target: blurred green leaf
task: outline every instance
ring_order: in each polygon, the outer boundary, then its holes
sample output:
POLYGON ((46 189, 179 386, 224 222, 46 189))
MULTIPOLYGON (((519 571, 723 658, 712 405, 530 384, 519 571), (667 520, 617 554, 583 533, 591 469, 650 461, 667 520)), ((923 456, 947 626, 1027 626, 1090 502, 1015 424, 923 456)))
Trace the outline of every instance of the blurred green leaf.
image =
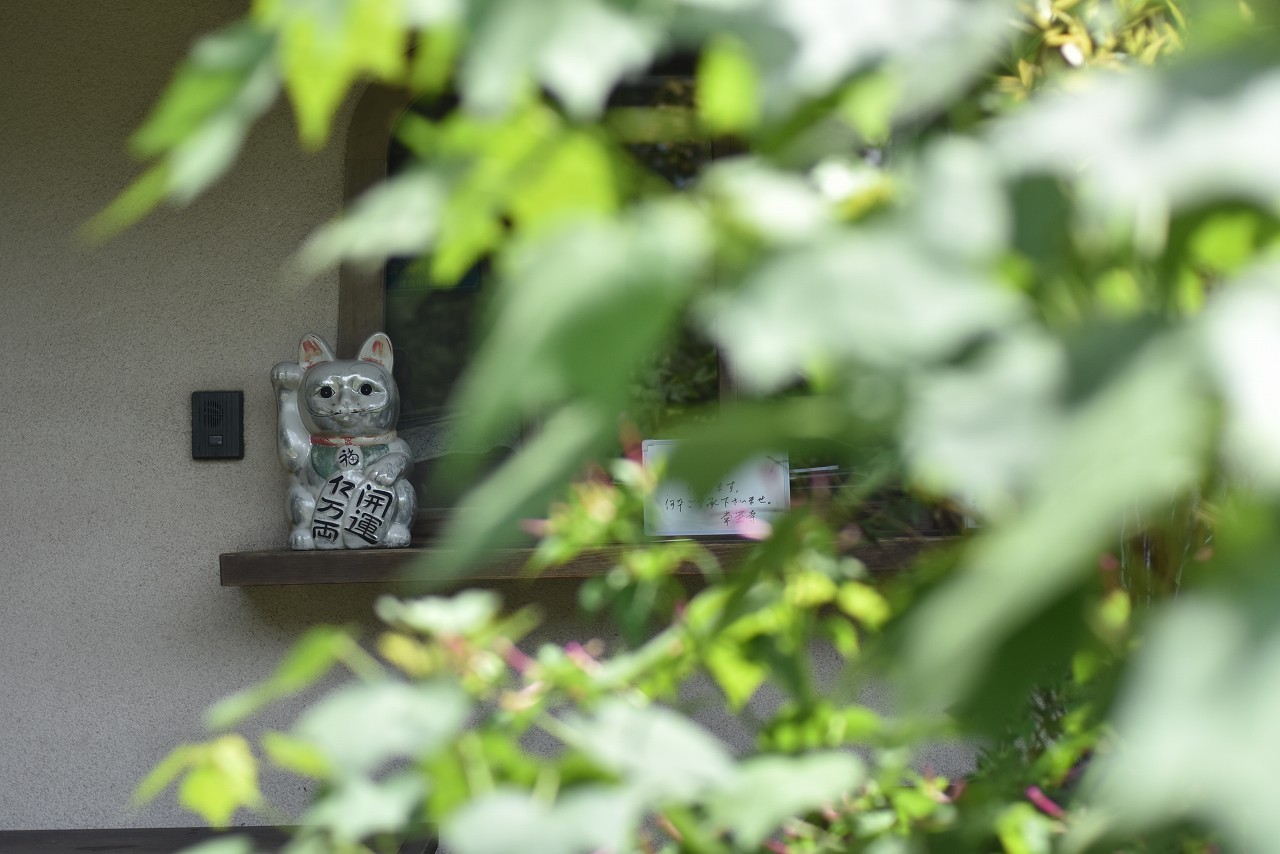
POLYGON ((1210 218, 1197 230, 1192 239, 1191 252, 1196 260, 1226 274, 1235 274, 1251 260, 1256 251, 1260 228, 1259 215, 1248 210, 1220 214, 1210 218))
POLYGON ((732 133, 749 131, 760 119, 759 82, 748 53, 737 39, 722 37, 711 42, 704 50, 699 60, 697 75, 697 104, 700 119, 712 133, 732 133))
POLYGON ((501 284, 495 321, 486 343, 475 357, 456 402, 465 419, 461 431, 471 438, 488 439, 499 436, 513 423, 542 414, 549 405, 572 397, 611 413, 621 408, 630 374, 654 351, 703 270, 709 237, 702 216, 687 201, 669 200, 638 209, 613 222, 587 221, 550 235, 516 253, 501 284))
POLYGON ((714 417, 684 425, 674 436, 678 443, 672 453, 664 476, 688 484, 695 494, 703 494, 722 477, 752 457, 788 451, 793 454, 841 460, 855 448, 879 443, 887 432, 891 403, 884 400, 885 410, 880 412, 867 411, 867 416, 881 416, 864 422, 851 415, 839 402, 826 397, 813 396, 770 402, 747 401, 723 405, 714 417))
POLYGON ((293 730, 295 737, 318 748, 341 774, 349 775, 374 772, 392 759, 425 758, 441 748, 462 729, 470 712, 470 704, 460 687, 447 683, 412 685, 388 681, 353 685, 334 691, 308 709, 299 719, 293 730))
POLYGON ((261 77, 275 45, 272 34, 250 21, 240 21, 202 38, 192 47, 189 57, 179 68, 174 78, 143 124, 130 139, 130 147, 136 156, 143 159, 156 157, 185 144, 210 122, 238 119, 247 123, 263 111, 274 97, 274 88, 261 77))
POLYGON ((490 590, 465 590, 451 597, 425 597, 404 602, 389 596, 379 597, 374 608, 379 618, 390 625, 440 637, 467 635, 486 626, 497 616, 500 606, 500 598, 490 590))
MULTIPOLYGON (((464 498, 463 507, 451 515, 440 538, 439 546, 422 562, 433 577, 447 579, 482 564, 494 549, 512 545, 524 536, 519 527, 519 520, 544 516, 550 500, 598 449, 614 423, 599 411, 580 406, 568 406, 557 411, 545 420, 539 433, 464 498)), ((464 475, 454 471, 452 475, 460 480, 464 475)))
POLYGON ((183 854, 255 854, 257 849, 249 838, 242 836, 228 836, 209 840, 187 848, 183 849, 183 854))
POLYGON ((456 25, 443 24, 431 27, 420 35, 417 46, 412 58, 409 74, 409 83, 413 91, 432 96, 444 93, 450 83, 461 46, 462 34, 456 25))
POLYGON ((881 64, 892 78, 898 97, 894 113, 906 117, 932 110, 964 92, 983 71, 993 50, 1007 37, 1008 7, 1004 2, 956 2, 952 0, 876 0, 851 6, 836 0, 811 0, 801 3, 750 3, 746 13, 738 3, 687 3, 700 8, 687 24, 691 35, 731 32, 747 49, 760 76, 765 118, 791 117, 807 100, 834 93, 852 74, 881 64))
POLYGON ((660 31, 636 9, 628 12, 601 0, 547 0, 534 4, 518 0, 491 0, 473 5, 471 23, 476 29, 460 70, 460 87, 466 104, 480 114, 504 113, 533 82, 543 84, 571 113, 584 118, 598 115, 612 86, 625 75, 645 69, 660 45, 660 31))
POLYGON ((703 175, 703 188, 711 198, 722 203, 725 214, 737 225, 749 230, 761 240, 783 244, 812 240, 816 234, 831 226, 833 221, 829 204, 810 183, 795 174, 772 168, 762 161, 743 157, 716 162, 703 175))
POLYGON ((869 142, 879 144, 888 139, 897 93, 896 84, 889 75, 881 72, 861 76, 846 88, 840 101, 840 112, 869 142))
POLYGON ((158 764, 152 769, 136 788, 130 802, 136 807, 150 802, 183 772, 190 764, 196 752, 196 747, 189 745, 183 745, 174 749, 158 764))
POLYGON ((1005 189, 1000 183, 999 160, 991 150, 970 138, 949 137, 927 148, 920 164, 919 187, 912 212, 917 230, 928 244, 943 254, 975 264, 987 263, 998 257, 1007 249, 1013 234, 1012 216, 1005 189))
POLYGON ((1205 313, 1203 331, 1210 367, 1225 403, 1224 452, 1236 475, 1247 479, 1257 487, 1273 490, 1280 484, 1280 448, 1275 440, 1280 433, 1280 399, 1271 365, 1278 356, 1276 329, 1280 327, 1280 266, 1269 264, 1246 273, 1234 286, 1213 297, 1205 313))
POLYGON ((308 148, 319 148, 326 140, 336 111, 352 85, 365 73, 387 80, 397 79, 404 71, 407 37, 404 3, 385 0, 258 0, 253 7, 254 19, 280 33, 279 61, 282 77, 296 113, 300 139, 308 148))
POLYGON ((379 833, 394 833, 404 830, 411 822, 426 793, 426 782, 421 775, 413 772, 406 772, 375 783, 358 776, 347 778, 336 787, 322 796, 307 810, 302 819, 307 826, 327 829, 335 840, 354 843, 379 833))
POLYGON ((915 610, 904 629, 906 646, 903 661, 910 669, 916 689, 951 703, 971 690, 989 657, 1018 629, 1081 582, 1099 554, 1113 542, 1127 513, 1148 511, 1197 484, 1206 459, 1210 421, 1205 393, 1189 348, 1172 339, 1151 347, 1083 407, 1064 427, 1059 441, 1028 483, 1026 509, 1006 525, 975 541, 963 559, 962 571, 915 610))
POLYGON ((892 613, 890 605, 883 596, 872 586, 857 581, 847 581, 841 584, 836 595, 836 602, 841 610, 872 630, 878 629, 888 620, 892 613))
POLYGON ((690 800, 730 779, 734 770, 729 755, 717 739, 685 717, 660 706, 637 707, 620 700, 607 700, 589 717, 576 717, 568 721, 566 734, 571 744, 608 769, 617 773, 647 802, 677 802, 690 800))
POLYGON ((730 710, 740 710, 765 681, 768 674, 767 669, 746 657, 738 638, 723 638, 713 642, 705 652, 705 661, 707 669, 723 692, 730 710))
POLYGON ((596 850, 625 851, 630 836, 639 820, 640 804, 628 789, 590 786, 565 792, 552 806, 541 803, 523 792, 502 790, 480 796, 459 809, 444 826, 442 838, 449 849, 460 854, 509 854, 514 851, 535 851, 541 854, 579 854, 596 850))
POLYGON ((1051 450, 1061 432, 1067 361, 1061 345, 1029 326, 1023 331, 1002 336, 960 364, 939 368, 913 381, 901 441, 915 483, 931 494, 949 496, 978 517, 998 521, 1016 508, 1025 484, 1051 450))
POLYGON ((86 223, 82 232, 86 239, 92 242, 100 242, 115 236, 136 223, 164 199, 168 191, 170 169, 169 164, 162 162, 148 170, 123 191, 105 208, 86 223))
POLYGON ((181 805, 199 814, 213 827, 226 827, 237 809, 244 807, 257 807, 261 801, 258 780, 257 762, 248 743, 240 735, 228 734, 193 750, 190 769, 179 786, 178 799, 181 805))
POLYGON ((141 159, 163 158, 85 226, 90 239, 105 239, 132 225, 167 197, 181 204, 191 200, 224 174, 237 156, 250 126, 273 104, 279 89, 272 65, 272 50, 275 44, 272 34, 248 20, 230 25, 198 41, 146 121, 130 140, 133 153, 141 159))
POLYGON ((446 189, 437 174, 414 170, 395 176, 377 185, 359 198, 341 218, 319 228, 307 241, 298 253, 297 264, 310 276, 348 261, 366 265, 379 264, 392 257, 417 255, 428 250, 435 240, 441 226, 446 189))
POLYGON ((325 675, 353 643, 346 631, 333 626, 317 626, 307 631, 296 643, 269 679, 257 686, 247 689, 222 700, 205 712, 205 725, 212 730, 225 729, 236 725, 271 703, 309 687, 325 675))
MULTIPOLYGON (((1072 832, 1070 850, 1081 850, 1100 836, 1125 837, 1156 827, 1189 820, 1207 823, 1236 851, 1265 851, 1275 846, 1275 820, 1271 794, 1275 756, 1280 748, 1272 713, 1280 696, 1280 635, 1274 629, 1274 587, 1253 591, 1268 597, 1271 614, 1266 630, 1259 633, 1240 603, 1213 596, 1189 596, 1171 605, 1152 628, 1115 714, 1116 741, 1090 768, 1086 789, 1089 808, 1072 832)), ((1274 545, 1259 557, 1271 568, 1274 545)))
POLYGON ((261 743, 264 752, 276 766, 302 776, 314 779, 326 779, 332 775, 332 766, 321 752, 312 745, 282 733, 276 732, 267 732, 262 736, 261 743))
POLYGON ((582 216, 611 215, 619 205, 614 186, 614 169, 607 150, 593 135, 580 132, 571 132, 561 137, 553 148, 542 156, 535 177, 521 186, 511 203, 511 214, 526 235, 533 228, 549 228, 582 216))
POLYGON ((779 255, 760 266, 734 293, 717 293, 705 301, 701 311, 709 333, 724 350, 737 378, 750 389, 767 393, 792 383, 811 368, 853 361, 896 369, 953 356, 964 346, 1018 320, 1024 312, 1016 296, 977 275, 940 258, 896 232, 862 230, 779 255))
POLYGON ((797 757, 764 756, 748 760, 741 764, 728 784, 714 793, 708 800, 709 818, 717 825, 728 828, 732 832, 735 843, 748 850, 756 850, 772 831, 787 819, 834 803, 860 785, 864 777, 862 764, 857 757, 847 753, 820 753, 797 757))
POLYGON ((1169 212, 1211 201, 1251 200, 1266 210, 1273 210, 1280 195, 1280 156, 1263 142, 1280 103, 1280 72, 1260 68, 1252 78, 1246 77, 1248 57, 1209 57, 1163 73, 1138 69, 1122 75, 1096 75, 1069 92, 1057 93, 994 124, 990 135, 1000 164, 1008 174, 1051 173, 1081 185, 1094 214, 1131 223, 1141 240, 1162 242, 1169 212))
POLYGON ((189 202, 225 173, 234 160, 243 142, 248 125, 238 116, 221 116, 216 119, 206 122, 199 132, 191 135, 173 150, 170 163, 168 195, 177 203, 189 202))

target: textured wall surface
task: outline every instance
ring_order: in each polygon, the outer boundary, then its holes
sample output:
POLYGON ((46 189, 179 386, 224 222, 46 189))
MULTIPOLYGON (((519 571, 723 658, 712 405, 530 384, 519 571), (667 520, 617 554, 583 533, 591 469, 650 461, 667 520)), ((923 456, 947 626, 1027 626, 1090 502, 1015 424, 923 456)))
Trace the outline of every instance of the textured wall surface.
MULTIPOLYGON (((220 0, 187 4, 137 0, 6 3, 0 43, 0 351, 4 410, 0 420, 0 744, 0 829, 191 825, 199 822, 166 798, 139 812, 126 807, 132 786, 176 743, 200 737, 199 713, 217 698, 266 675, 292 639, 310 622, 361 622, 379 591, 358 586, 237 590, 217 586, 217 554, 283 543, 283 478, 273 452, 274 405, 267 377, 272 363, 293 356, 299 336, 311 330, 331 338, 336 330, 337 286, 333 277, 306 285, 284 283, 277 271, 311 226, 335 213, 341 202, 342 154, 338 143, 317 154, 298 154, 290 117, 280 109, 256 130, 232 176, 187 209, 165 211, 101 248, 79 245, 74 232, 137 173, 124 145, 195 35, 234 18, 245 4, 220 0), (195 462, 189 458, 189 394, 202 389, 244 389, 247 447, 243 461, 195 462)), ((572 588, 547 581, 536 590, 557 634, 571 633, 572 588)), ((300 802, 301 791, 276 783, 267 794, 288 808, 300 802)), ((733 743, 747 738, 731 719, 709 721, 733 743)), ((955 759, 941 753, 932 762, 944 770, 955 759)), ((283 725, 288 709, 267 724, 283 725)))
POLYGON ((199 711, 212 700, 267 673, 302 625, 316 619, 347 621, 367 613, 373 591, 268 590, 252 594, 217 586, 218 553, 270 545, 284 535, 280 509, 283 481, 272 449, 273 401, 267 377, 270 365, 295 353, 298 337, 310 330, 332 337, 336 323, 336 278, 285 288, 276 271, 313 224, 335 213, 341 201, 340 144, 316 155, 297 155, 290 118, 280 110, 256 131, 233 177, 184 211, 167 211, 100 249, 78 245, 74 231, 136 174, 124 145, 195 36, 235 17, 244 3, 44 0, 6 5, 0 37, 0 381, 6 405, 0 419, 5 487, 0 493, 0 828, 197 824, 170 802, 135 814, 126 810, 129 791, 153 763, 179 741, 199 736, 199 711), (202 389, 244 389, 247 447, 243 461, 197 463, 190 459, 189 392, 202 389))

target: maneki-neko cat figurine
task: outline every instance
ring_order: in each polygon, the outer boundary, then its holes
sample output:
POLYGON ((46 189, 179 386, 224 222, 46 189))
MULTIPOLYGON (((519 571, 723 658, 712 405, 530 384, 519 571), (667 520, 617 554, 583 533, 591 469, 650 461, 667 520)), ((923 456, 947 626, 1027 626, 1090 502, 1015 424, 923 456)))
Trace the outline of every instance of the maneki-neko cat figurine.
POLYGON ((295 550, 408 546, 416 505, 414 488, 405 478, 411 466, 410 448, 394 431, 399 411, 399 394, 392 375, 393 356, 391 342, 384 333, 375 333, 364 342, 355 360, 337 360, 327 342, 314 335, 305 335, 300 344, 298 362, 279 362, 271 372, 278 403, 278 450, 282 464, 293 475, 286 502, 291 531, 288 545, 295 550))

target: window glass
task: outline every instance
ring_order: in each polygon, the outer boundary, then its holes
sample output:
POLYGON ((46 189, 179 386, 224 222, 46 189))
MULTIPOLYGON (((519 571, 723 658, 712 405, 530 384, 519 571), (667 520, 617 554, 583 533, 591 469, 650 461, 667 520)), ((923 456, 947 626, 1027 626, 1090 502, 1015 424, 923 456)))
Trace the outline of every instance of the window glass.
MULTIPOLYGON (((413 450, 415 465, 412 477, 419 494, 419 506, 425 517, 440 516, 461 496, 447 493, 434 474, 435 466, 451 444, 453 416, 449 409, 450 396, 476 346, 490 275, 488 262, 478 264, 453 287, 441 287, 431 279, 428 259, 399 258, 389 261, 385 270, 385 329, 396 349, 395 373, 403 404, 397 430, 413 450)), ((630 122, 623 135, 634 169, 628 175, 651 190, 679 191, 689 186, 715 154, 712 143, 689 140, 693 85, 687 76, 648 78, 620 89, 610 102, 630 122)), ((688 329, 654 357, 636 375, 620 433, 638 433, 644 438, 662 436, 679 417, 717 402, 720 392, 719 360, 714 346, 688 329)), ((520 443, 518 430, 494 447, 461 449, 485 457, 481 471, 494 467, 520 443)), ((394 174, 406 164, 409 154, 393 139, 388 150, 388 174, 394 174)), ((421 519, 415 535, 430 535, 432 523, 421 519)))

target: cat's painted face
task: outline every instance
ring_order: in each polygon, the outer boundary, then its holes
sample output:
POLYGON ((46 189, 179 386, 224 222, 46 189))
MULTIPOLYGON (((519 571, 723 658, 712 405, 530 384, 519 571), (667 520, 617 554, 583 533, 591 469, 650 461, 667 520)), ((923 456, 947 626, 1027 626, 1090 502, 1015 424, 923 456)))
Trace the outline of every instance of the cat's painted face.
POLYGON ((304 339, 300 356, 306 369, 300 390, 302 419, 309 432, 317 435, 363 437, 379 435, 393 430, 399 413, 399 395, 391 372, 392 358, 390 341, 384 334, 378 333, 365 342, 357 360, 334 360, 328 346, 312 335, 304 339))

